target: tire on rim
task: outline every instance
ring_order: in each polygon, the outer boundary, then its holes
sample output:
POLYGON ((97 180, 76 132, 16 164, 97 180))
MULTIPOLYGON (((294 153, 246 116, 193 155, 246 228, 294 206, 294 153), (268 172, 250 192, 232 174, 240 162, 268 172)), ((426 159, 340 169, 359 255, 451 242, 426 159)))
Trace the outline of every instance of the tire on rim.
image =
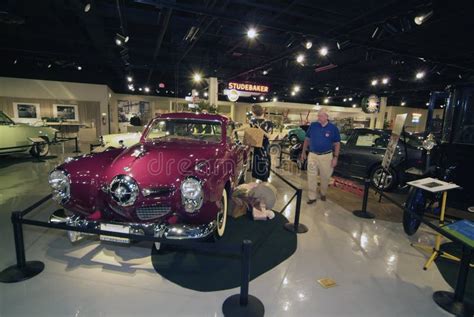
POLYGON ((38 158, 38 157, 42 158, 47 156, 49 152, 49 140, 47 137, 43 136, 39 137, 42 138, 45 142, 45 143, 38 145, 35 144, 30 150, 30 154, 34 157, 38 158))
POLYGON ((226 188, 224 188, 223 191, 221 199, 221 207, 216 217, 216 228, 215 233, 214 235, 215 239, 220 239, 224 235, 226 226, 228 211, 228 194, 226 188))
POLYGON ((296 136, 298 135, 291 135, 289 138, 290 144, 292 145, 296 145, 299 141, 298 137, 296 136))
POLYGON ((370 180, 373 187, 382 189, 386 191, 390 191, 396 187, 398 183, 398 179, 395 170, 394 171, 391 167, 388 172, 389 172, 385 177, 385 179, 384 183, 379 186, 378 187, 381 177, 382 179, 383 173, 383 169, 381 165, 377 166, 371 170, 370 175, 370 180))
POLYGON ((270 155, 274 155, 277 156, 279 155, 281 150, 281 146, 278 144, 272 144, 271 146, 270 144, 269 151, 270 155))
POLYGON ((421 218, 424 214, 426 206, 426 198, 423 190, 417 188, 411 187, 408 194, 405 206, 408 210, 403 210, 403 227, 406 234, 410 236, 416 233, 421 223, 420 216, 421 218), (414 215, 418 215, 418 217, 414 215))

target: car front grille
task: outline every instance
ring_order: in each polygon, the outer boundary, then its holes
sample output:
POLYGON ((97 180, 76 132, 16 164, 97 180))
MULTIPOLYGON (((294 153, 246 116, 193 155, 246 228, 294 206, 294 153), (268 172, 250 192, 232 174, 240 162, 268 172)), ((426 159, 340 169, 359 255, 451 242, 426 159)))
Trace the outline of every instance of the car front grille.
POLYGON ((137 217, 141 220, 149 220, 159 218, 164 216, 169 213, 170 213, 171 209, 171 207, 170 206, 160 205, 154 205, 156 206, 151 206, 139 207, 136 211, 137 217))

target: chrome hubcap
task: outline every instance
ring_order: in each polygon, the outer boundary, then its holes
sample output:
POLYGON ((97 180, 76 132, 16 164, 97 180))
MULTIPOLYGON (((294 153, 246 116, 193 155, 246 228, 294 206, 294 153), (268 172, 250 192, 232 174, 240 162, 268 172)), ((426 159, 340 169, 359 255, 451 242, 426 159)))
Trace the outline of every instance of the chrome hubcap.
POLYGON ((385 172, 381 169, 377 169, 374 173, 373 177, 373 181, 375 185, 380 187, 387 188, 392 182, 393 178, 391 174, 389 173, 383 173, 385 172), (383 183, 380 182, 384 181, 383 182, 383 183))

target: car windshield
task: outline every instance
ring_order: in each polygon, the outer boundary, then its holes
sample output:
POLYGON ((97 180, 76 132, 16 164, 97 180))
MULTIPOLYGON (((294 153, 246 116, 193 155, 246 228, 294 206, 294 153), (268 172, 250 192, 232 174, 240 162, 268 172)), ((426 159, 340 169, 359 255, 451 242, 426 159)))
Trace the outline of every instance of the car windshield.
POLYGON ((211 143, 220 143, 222 139, 222 129, 221 122, 217 121, 204 120, 174 119, 159 119, 154 121, 149 128, 145 137, 145 140, 150 141, 161 139, 172 139, 195 140, 205 141, 211 143))
POLYGON ((7 116, 7 115, 2 112, 0 112, 0 125, 10 125, 15 123, 7 116))

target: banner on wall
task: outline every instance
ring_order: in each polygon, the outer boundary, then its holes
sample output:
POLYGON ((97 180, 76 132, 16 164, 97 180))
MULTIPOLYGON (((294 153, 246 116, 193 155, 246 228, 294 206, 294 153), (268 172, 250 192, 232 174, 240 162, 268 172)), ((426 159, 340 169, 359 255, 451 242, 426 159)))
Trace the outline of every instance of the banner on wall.
POLYGON ((397 149, 398 142, 402 133, 405 122, 407 117, 407 113, 403 114, 398 114, 396 117, 393 129, 391 135, 389 143, 385 152, 384 157, 382 162, 382 166, 385 170, 389 169, 392 159, 397 149))

